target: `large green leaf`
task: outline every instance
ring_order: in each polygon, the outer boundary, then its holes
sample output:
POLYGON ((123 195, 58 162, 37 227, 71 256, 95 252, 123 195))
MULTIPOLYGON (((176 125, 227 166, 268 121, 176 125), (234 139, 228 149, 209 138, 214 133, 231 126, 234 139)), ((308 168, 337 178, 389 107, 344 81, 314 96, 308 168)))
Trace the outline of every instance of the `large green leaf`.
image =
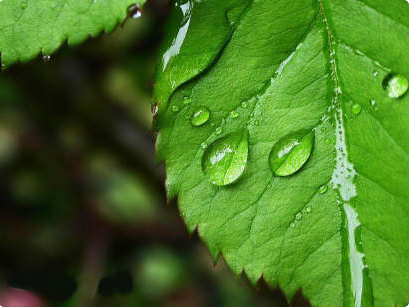
POLYGON ((67 40, 69 45, 79 44, 90 36, 94 37, 104 31, 109 32, 125 19, 128 7, 132 4, 142 5, 146 0, 0 0, 0 48, 2 68, 5 68, 18 61, 26 62, 41 53, 47 56, 53 53, 67 40))
MULTIPOLYGON (((407 305, 409 297, 409 217, 409 95, 391 99, 382 83, 391 71, 409 78, 409 4, 402 0, 280 0, 230 1, 209 0, 188 2, 189 11, 181 7, 187 3, 178 3, 174 14, 185 15, 173 37, 167 39, 164 54, 172 50, 167 65, 159 67, 155 98, 159 105, 156 124, 159 129, 157 145, 158 157, 166 163, 168 193, 171 199, 177 194, 180 210, 190 231, 197 230, 216 260, 221 252, 231 268, 237 273, 244 271, 255 284, 262 276, 271 287, 279 286, 290 299, 299 289, 315 305, 407 305), (231 185, 213 185, 204 169, 209 160, 206 153, 216 153, 214 140, 235 140, 230 133, 248 130, 248 151, 233 155, 237 142, 229 148, 229 161, 223 161, 221 173, 232 173, 233 161, 247 162, 244 173, 237 181, 227 181, 214 171, 210 175, 221 179, 218 183, 231 185), (274 143, 286 144, 285 136, 305 136, 304 130, 314 133, 313 147, 308 138, 301 142, 295 151, 278 162, 285 165, 290 157, 299 157, 300 164, 310 157, 298 172, 289 176, 274 176, 269 164, 269 156, 274 143), (192 126, 189 118, 200 105, 211 111, 210 119, 205 125, 192 126)), ((217 153, 226 154, 226 147, 217 153)), ((279 170, 293 170, 293 166, 279 170)))

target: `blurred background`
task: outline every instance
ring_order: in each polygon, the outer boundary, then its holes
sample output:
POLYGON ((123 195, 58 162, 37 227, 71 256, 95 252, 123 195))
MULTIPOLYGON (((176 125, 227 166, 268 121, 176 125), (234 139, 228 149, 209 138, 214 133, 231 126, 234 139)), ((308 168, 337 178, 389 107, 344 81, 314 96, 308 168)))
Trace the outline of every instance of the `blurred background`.
MULTIPOLYGON (((150 108, 156 54, 162 37, 163 25, 171 4, 164 0, 150 0, 140 19, 130 10, 130 16, 116 31, 73 48, 62 47, 57 54, 13 67, 0 75, 0 306, 270 306, 286 306, 287 302, 279 290, 271 290, 262 283, 256 289, 251 286, 245 277, 236 277, 226 266, 221 258, 215 266, 208 252, 196 234, 189 235, 178 213, 175 202, 167 203, 166 198, 163 167, 156 162, 154 148, 155 136, 150 130, 152 118, 150 108)), ((306 304, 298 294, 292 305, 306 304)))

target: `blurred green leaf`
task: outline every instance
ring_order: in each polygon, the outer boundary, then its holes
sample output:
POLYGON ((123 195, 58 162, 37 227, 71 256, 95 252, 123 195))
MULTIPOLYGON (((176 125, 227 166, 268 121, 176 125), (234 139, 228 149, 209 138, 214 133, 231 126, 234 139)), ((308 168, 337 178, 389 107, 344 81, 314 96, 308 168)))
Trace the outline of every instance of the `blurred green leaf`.
POLYGON ((0 48, 2 68, 7 67, 18 61, 27 62, 39 54, 47 57, 53 53, 67 40, 69 45, 79 44, 89 37, 94 37, 103 32, 110 32, 127 17, 129 6, 135 4, 141 6, 146 0, 39 0, 35 1, 21 0, 2 0, 0 4, 0 48))

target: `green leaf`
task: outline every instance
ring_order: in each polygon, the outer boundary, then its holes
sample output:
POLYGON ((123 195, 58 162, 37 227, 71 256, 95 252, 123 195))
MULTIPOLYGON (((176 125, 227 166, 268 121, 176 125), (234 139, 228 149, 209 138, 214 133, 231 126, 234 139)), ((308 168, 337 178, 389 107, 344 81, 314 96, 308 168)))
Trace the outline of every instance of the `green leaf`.
MULTIPOLYGON (((281 288, 290 300, 300 288, 313 305, 329 306, 356 305, 394 306, 407 304, 409 292, 409 189, 409 93, 399 96, 406 83, 400 77, 409 78, 409 5, 403 0, 299 0, 253 1, 238 14, 231 10, 243 3, 239 0, 231 1, 208 0, 189 2, 188 26, 183 22, 176 24, 181 27, 166 41, 163 54, 172 50, 172 57, 164 70, 159 69, 155 97, 159 104, 156 125, 159 129, 156 153, 166 163, 168 195, 172 199, 177 193, 180 210, 190 231, 197 230, 216 260, 221 252, 235 273, 244 271, 254 284, 262 277, 270 286, 281 288), (202 166, 202 160, 209 146, 219 139, 244 129, 248 130, 248 156, 245 171, 235 183, 223 186, 214 185, 202 166), (269 163, 269 156, 274 145, 284 137, 302 130, 314 133, 311 154, 301 169, 292 175, 283 177, 274 176, 269 163), (211 114, 209 121, 200 127, 191 126, 190 116, 198 106, 207 107, 211 114), (382 83, 392 73, 399 75, 398 98, 391 97, 382 83), (183 41, 178 40, 177 35, 183 27, 183 41), (229 18, 235 22, 228 28, 229 18)), ((174 10, 180 12, 183 3, 179 3, 174 10)))
POLYGON ((26 0, 0 0, 0 45, 1 61, 3 69, 18 61, 27 62, 41 53, 46 56, 53 53, 67 40, 69 45, 75 45, 81 43, 89 37, 95 37, 102 32, 110 32, 121 22, 126 18, 128 7, 133 4, 142 5, 146 0, 38 0, 34 1, 26 0))

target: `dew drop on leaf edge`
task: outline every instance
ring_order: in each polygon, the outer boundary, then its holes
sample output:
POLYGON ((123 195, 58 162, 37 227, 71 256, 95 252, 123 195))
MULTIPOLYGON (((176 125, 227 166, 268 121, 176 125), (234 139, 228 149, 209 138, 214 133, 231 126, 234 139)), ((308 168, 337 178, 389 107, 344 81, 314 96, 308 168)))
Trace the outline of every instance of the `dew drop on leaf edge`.
POLYGON ((191 123, 192 125, 197 127, 198 126, 205 125, 203 124, 207 123, 210 117, 210 111, 205 107, 203 106, 196 108, 192 115, 191 119, 191 123))
POLYGON ((387 93, 389 97, 394 98, 398 98, 404 95, 407 91, 409 86, 409 82, 407 78, 403 75, 402 74, 398 74, 390 73, 384 79, 382 83, 382 85, 384 89, 387 93))
POLYGON ((288 134, 275 143, 270 153, 269 162, 270 167, 274 175, 279 176, 289 176, 300 170, 303 165, 308 161, 312 151, 314 140, 314 131, 301 130, 296 132, 288 134))
POLYGON ((202 158, 202 170, 213 185, 222 186, 232 184, 240 178, 246 168, 248 155, 248 133, 247 129, 243 129, 225 136, 218 139, 209 146, 205 151, 202 158))

